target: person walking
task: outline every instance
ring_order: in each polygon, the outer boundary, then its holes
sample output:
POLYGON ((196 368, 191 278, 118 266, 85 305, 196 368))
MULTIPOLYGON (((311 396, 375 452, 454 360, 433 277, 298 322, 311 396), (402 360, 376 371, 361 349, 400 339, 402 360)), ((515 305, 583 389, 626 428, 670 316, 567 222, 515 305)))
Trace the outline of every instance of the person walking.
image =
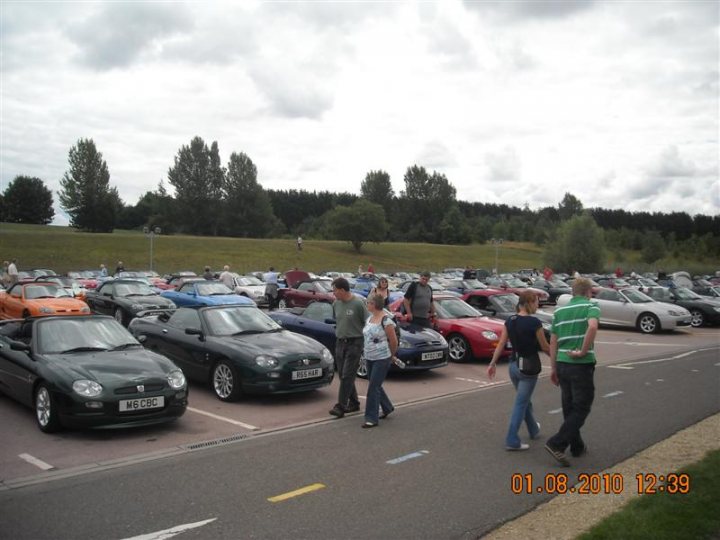
POLYGON ((338 277, 331 283, 336 300, 333 304, 333 311, 336 322, 336 337, 335 358, 340 384, 337 403, 328 413, 341 419, 346 413, 360 411, 360 404, 355 384, 355 380, 363 348, 363 331, 368 312, 364 302, 351 293, 349 283, 346 278, 338 277))
POLYGON ((403 302, 405 309, 405 313, 408 321, 419 326, 428 328, 432 327, 431 319, 435 317, 435 308, 433 298, 432 289, 429 284, 430 272, 424 270, 420 275, 419 281, 411 283, 404 296, 403 302))
POLYGON ((518 358, 537 355, 539 349, 549 354, 549 345, 545 336, 541 322, 533 314, 538 310, 539 300, 536 294, 530 291, 522 291, 519 296, 517 315, 510 318, 505 322, 500 339, 486 372, 491 380, 496 376, 496 365, 509 339, 514 350, 509 363, 509 375, 516 392, 516 396, 505 441, 505 448, 510 451, 527 450, 530 445, 522 443, 518 433, 524 420, 531 439, 538 439, 540 432, 540 425, 534 417, 531 398, 538 379, 538 374, 531 375, 523 373, 519 368, 518 358))
POLYGON ((297 238, 297 247, 298 251, 302 251, 303 247, 303 240, 301 236, 299 235, 297 238))
POLYGON ((382 386, 387 375, 393 358, 397 352, 398 342, 394 327, 395 323, 385 310, 385 300, 380 294, 371 294, 368 299, 367 307, 370 314, 363 329, 364 347, 364 358, 367 366, 368 386, 364 417, 365 421, 361 428, 372 428, 377 426, 380 418, 385 418, 394 411, 394 407, 382 386), (378 413, 382 408, 382 416, 378 413))
POLYGON ((381 296, 384 300, 383 308, 389 307, 389 284, 387 278, 383 277, 379 279, 379 280, 377 285, 372 289, 368 295, 368 300, 372 295, 377 295, 381 296))
POLYGON ((7 268, 8 280, 9 285, 12 285, 18 282, 19 274, 17 267, 17 259, 13 258, 7 268))
POLYGON ((587 446, 581 436, 580 430, 589 415, 594 398, 594 375, 596 360, 594 349, 594 340, 598 329, 600 310, 596 303, 591 302, 592 282, 585 278, 577 278, 572 285, 573 297, 568 304, 555 310, 553 318, 550 346, 551 380, 554 384, 560 386, 563 417, 563 422, 558 432, 547 440, 546 449, 561 466, 570 466, 565 451, 569 446, 572 457, 579 457, 587 452, 587 446))

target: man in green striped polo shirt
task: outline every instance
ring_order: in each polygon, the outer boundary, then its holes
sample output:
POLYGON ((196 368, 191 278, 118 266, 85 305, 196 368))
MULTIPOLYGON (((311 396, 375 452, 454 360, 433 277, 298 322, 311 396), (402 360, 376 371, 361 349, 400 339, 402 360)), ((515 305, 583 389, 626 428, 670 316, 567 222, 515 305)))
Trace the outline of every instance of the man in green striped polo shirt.
POLYGON ((573 297, 568 304, 555 310, 553 320, 550 347, 551 381, 561 388, 562 409, 564 420, 558 432, 548 440, 545 448, 561 466, 570 466, 565 451, 569 445, 572 456, 579 457, 588 450, 580 434, 580 430, 590 412, 595 390, 593 380, 596 360, 594 349, 594 340, 597 333, 600 311, 598 305, 591 300, 592 282, 583 278, 577 278, 572 285, 573 297))

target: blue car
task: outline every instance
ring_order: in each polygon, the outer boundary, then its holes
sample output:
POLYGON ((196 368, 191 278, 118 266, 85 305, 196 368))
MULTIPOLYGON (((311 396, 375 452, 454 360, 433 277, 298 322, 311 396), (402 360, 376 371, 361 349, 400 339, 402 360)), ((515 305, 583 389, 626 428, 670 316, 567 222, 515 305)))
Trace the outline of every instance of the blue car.
MULTIPOLYGON (((406 323, 400 323, 400 341, 397 357, 405 363, 405 367, 401 368, 392 363, 391 370, 396 371, 407 371, 426 370, 446 366, 448 362, 448 345, 442 335, 434 330, 420 327, 406 323)), ((285 329, 311 337, 323 344, 333 353, 335 349, 335 322, 331 304, 324 302, 314 302, 303 308, 294 308, 287 310, 277 310, 267 314, 285 329)), ((367 370, 364 359, 361 360, 357 374, 364 379, 367 375, 367 370)))
POLYGON ((221 282, 215 281, 204 280, 202 281, 193 281, 185 283, 176 290, 167 290, 162 292, 161 296, 170 300, 180 307, 205 306, 211 306, 236 304, 255 304, 250 298, 234 292, 221 282))

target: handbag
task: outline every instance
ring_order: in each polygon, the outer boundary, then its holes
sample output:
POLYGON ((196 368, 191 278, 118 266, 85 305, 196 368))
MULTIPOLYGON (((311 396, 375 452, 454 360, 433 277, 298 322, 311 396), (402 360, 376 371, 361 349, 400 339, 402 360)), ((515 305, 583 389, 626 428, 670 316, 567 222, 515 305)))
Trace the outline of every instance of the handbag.
MULTIPOLYGON (((515 353, 517 358, 519 371, 524 375, 535 376, 541 372, 542 366, 538 351, 534 351, 528 354, 521 355, 516 348, 515 353)), ((511 319, 512 323, 508 328, 512 327, 511 343, 518 343, 516 336, 516 331, 517 317, 515 314, 511 319)))

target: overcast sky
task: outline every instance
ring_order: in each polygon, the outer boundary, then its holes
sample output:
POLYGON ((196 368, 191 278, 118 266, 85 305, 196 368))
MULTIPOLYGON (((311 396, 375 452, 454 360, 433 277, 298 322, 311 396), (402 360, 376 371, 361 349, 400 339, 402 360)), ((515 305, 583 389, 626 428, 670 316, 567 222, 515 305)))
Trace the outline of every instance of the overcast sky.
POLYGON ((457 199, 537 208, 558 204, 566 191, 575 194, 586 207, 713 214, 720 212, 719 162, 719 3, 715 1, 578 1, 478 2, 451 0, 432 2, 49 2, 1 0, 0 188, 19 175, 38 176, 55 192, 68 165, 68 150, 81 138, 92 138, 109 166, 112 182, 127 205, 166 178, 178 150, 195 136, 218 143, 224 165, 232 152, 245 152, 258 167, 258 179, 264 188, 358 192, 368 170, 387 170, 396 193, 403 190, 405 169, 416 164, 444 174, 457 189, 457 199))

